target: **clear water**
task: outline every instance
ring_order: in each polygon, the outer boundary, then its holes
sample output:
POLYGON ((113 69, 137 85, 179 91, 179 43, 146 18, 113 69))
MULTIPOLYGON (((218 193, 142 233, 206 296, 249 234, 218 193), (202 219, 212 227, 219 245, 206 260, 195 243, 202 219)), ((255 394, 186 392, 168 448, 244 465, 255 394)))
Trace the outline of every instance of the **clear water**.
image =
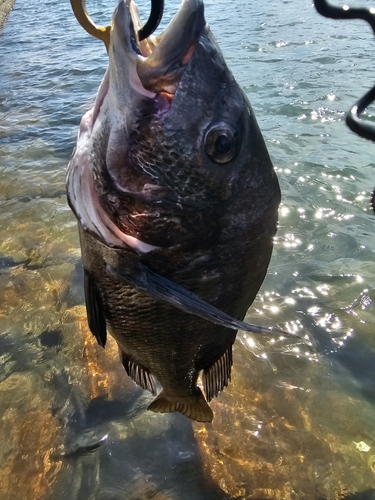
MULTIPOLYGON (((375 184, 374 145, 353 135, 344 124, 344 113, 374 81, 372 34, 363 22, 334 22, 318 16, 309 0, 281 1, 206 1, 206 16, 237 79, 249 95, 278 173, 283 195, 276 246, 267 278, 247 319, 294 330, 315 339, 315 351, 285 342, 267 343, 255 350, 250 337, 239 333, 235 348, 233 382, 211 405, 216 415, 211 425, 192 423, 180 415, 158 415, 144 411, 151 398, 126 378, 113 343, 104 351, 94 343, 87 329, 79 265, 80 253, 75 220, 67 205, 64 186, 66 166, 73 148, 81 115, 91 104, 107 63, 104 46, 80 29, 67 3, 54 0, 18 0, 0 36, 0 469, 1 499, 189 500, 204 499, 337 499, 343 495, 375 488, 375 398, 374 275, 375 219, 369 207, 370 191, 375 184), (105 439, 91 453, 81 453, 84 447, 105 439), (338 350, 329 354, 332 341, 338 350)), ((111 1, 88 0, 88 9, 98 23, 106 24, 115 5, 111 1)), ((166 20, 176 11, 179 2, 167 2, 166 20)), ((150 6, 139 1, 145 19, 150 6)))

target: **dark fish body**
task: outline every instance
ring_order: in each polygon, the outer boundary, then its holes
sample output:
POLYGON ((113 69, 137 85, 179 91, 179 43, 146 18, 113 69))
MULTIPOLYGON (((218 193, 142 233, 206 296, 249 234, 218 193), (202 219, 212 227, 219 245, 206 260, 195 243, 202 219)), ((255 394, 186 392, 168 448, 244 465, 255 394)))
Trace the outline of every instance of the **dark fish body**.
POLYGON ((186 0, 157 45, 151 49, 136 40, 132 2, 120 3, 113 16, 108 70, 99 91, 95 107, 83 117, 75 152, 69 165, 67 183, 69 202, 78 220, 85 278, 85 292, 89 326, 101 345, 105 345, 107 329, 117 341, 125 370, 138 385, 157 394, 157 380, 163 389, 148 409, 163 412, 178 411, 197 421, 211 421, 213 414, 207 403, 227 385, 230 378, 235 331, 210 320, 214 306, 234 318, 242 320, 261 286, 270 260, 280 198, 279 185, 250 104, 228 69, 218 46, 204 19, 202 2, 196 0, 186 0), (201 370, 205 398, 196 384, 201 370))

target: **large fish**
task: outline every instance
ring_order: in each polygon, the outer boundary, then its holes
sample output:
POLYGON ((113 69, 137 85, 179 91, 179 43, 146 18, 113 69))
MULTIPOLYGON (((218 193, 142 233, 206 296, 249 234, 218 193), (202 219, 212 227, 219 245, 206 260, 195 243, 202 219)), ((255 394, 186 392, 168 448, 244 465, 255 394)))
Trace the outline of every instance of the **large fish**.
POLYGON ((241 322, 260 288, 270 261, 280 199, 279 184, 250 103, 227 67, 220 49, 205 20, 203 1, 185 0, 162 35, 139 40, 140 20, 133 0, 121 0, 113 15, 111 27, 100 29, 108 49, 109 66, 99 89, 94 107, 82 118, 76 147, 68 168, 67 187, 69 203, 78 221, 85 278, 85 295, 89 327, 101 345, 105 346, 107 330, 117 341, 125 371, 139 385, 157 395, 160 383, 161 391, 148 409, 158 412, 179 412, 196 421, 211 421, 214 414, 207 403, 227 385, 231 375, 232 347, 239 327, 257 331, 256 327, 241 322), (205 398, 196 383, 201 371, 205 398))

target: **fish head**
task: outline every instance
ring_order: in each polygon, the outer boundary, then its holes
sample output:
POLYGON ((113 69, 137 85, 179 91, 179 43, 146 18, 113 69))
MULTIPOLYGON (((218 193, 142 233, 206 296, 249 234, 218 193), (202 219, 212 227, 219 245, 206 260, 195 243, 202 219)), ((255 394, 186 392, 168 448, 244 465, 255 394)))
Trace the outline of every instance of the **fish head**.
MULTIPOLYGON (((173 218, 173 210, 202 210, 246 197, 251 198, 252 210, 246 215, 249 220, 271 206, 278 206, 280 195, 277 180, 265 145, 249 101, 226 65, 223 55, 204 17, 204 6, 202 0, 184 0, 175 16, 162 34, 140 41, 137 36, 141 24, 135 3, 131 0, 121 0, 113 15, 109 48, 109 66, 99 91, 93 111, 83 126, 87 129, 85 149, 94 181, 94 186, 101 208, 116 225, 124 212, 129 210, 127 203, 147 203, 138 212, 149 210, 159 211, 160 206, 169 206, 173 218)), ((77 214, 68 180, 68 192, 71 205, 77 214)), ((136 234, 142 240, 139 230, 136 234)))
POLYGON ((126 189, 131 168, 137 170, 161 187, 170 189, 181 203, 204 203, 203 196, 218 196, 226 198, 230 196, 236 180, 243 184, 245 176, 259 179, 253 157, 259 133, 252 117, 253 112, 244 94, 227 67, 220 49, 205 20, 203 2, 199 0, 184 0, 178 12, 162 35, 139 42, 137 35, 140 23, 136 6, 132 0, 127 2, 121 1, 113 15, 109 59, 109 81, 108 98, 102 111, 107 117, 107 127, 98 134, 108 136, 107 152, 105 163, 115 185, 126 189), (252 168, 246 168, 248 162, 252 162, 252 168))

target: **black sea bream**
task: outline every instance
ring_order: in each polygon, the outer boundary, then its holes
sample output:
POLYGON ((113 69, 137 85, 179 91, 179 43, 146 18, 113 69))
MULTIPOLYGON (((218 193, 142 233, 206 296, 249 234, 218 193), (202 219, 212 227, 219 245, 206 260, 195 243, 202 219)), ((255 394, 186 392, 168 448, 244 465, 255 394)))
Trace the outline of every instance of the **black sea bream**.
POLYGON ((134 1, 126 0, 119 3, 113 15, 108 51, 109 66, 99 90, 94 107, 82 119, 76 147, 68 168, 67 189, 70 206, 78 220, 85 279, 85 293, 89 327, 101 345, 105 346, 107 330, 118 343, 122 362, 128 375, 139 385, 156 395, 161 385, 161 391, 148 409, 158 412, 178 411, 192 419, 207 422, 214 417, 208 402, 229 383, 232 363, 232 348, 237 330, 241 323, 230 318, 242 320, 255 297, 265 276, 271 255, 280 198, 279 184, 250 104, 226 65, 222 53, 204 18, 204 6, 202 0, 184 0, 177 14, 161 36, 152 36, 140 42, 138 38, 140 23, 134 1), (196 384, 201 371, 205 398, 196 384))

